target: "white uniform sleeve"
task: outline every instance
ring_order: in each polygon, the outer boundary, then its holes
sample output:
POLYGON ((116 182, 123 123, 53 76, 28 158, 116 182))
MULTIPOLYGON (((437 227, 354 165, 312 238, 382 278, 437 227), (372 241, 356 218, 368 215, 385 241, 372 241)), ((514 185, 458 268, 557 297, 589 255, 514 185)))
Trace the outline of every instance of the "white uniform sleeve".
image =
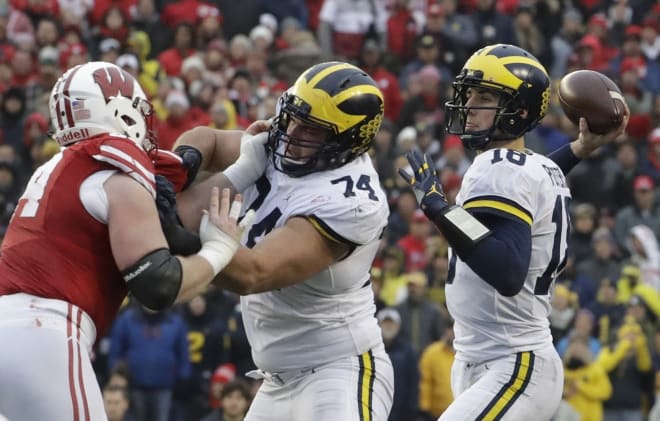
POLYGON ((334 241, 345 243, 354 246, 363 245, 379 237, 382 233, 388 218, 388 208, 381 196, 376 200, 366 199, 361 197, 347 198, 342 195, 337 195, 322 193, 307 196, 307 200, 299 201, 301 205, 291 210, 291 216, 299 215, 304 216, 324 235, 334 241))

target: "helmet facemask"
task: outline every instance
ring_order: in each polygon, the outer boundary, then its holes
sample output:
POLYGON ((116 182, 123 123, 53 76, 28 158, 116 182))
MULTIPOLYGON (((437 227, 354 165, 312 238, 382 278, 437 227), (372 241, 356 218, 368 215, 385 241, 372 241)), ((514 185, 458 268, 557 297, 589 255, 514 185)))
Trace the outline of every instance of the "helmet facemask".
POLYGON ((154 152, 157 148, 157 140, 153 126, 153 107, 149 101, 140 97, 136 97, 132 99, 120 96, 111 99, 107 106, 114 108, 113 114, 117 125, 121 133, 125 135, 138 144, 148 153, 154 152))
POLYGON ((309 116, 304 104, 300 106, 294 105, 295 100, 293 95, 285 94, 280 100, 280 111, 278 115, 273 121, 269 138, 269 146, 272 152, 274 165, 276 169, 293 177, 300 177, 318 171, 339 166, 346 162, 349 154, 343 152, 342 145, 332 125, 309 116), (287 134, 288 128, 294 118, 302 124, 309 127, 326 131, 325 137, 321 139, 309 140, 287 134), (301 149, 306 152, 292 154, 291 146, 301 149))
POLYGON ((459 76, 458 81, 453 83, 454 92, 453 99, 445 104, 448 114, 447 133, 459 135, 465 148, 473 150, 482 150, 492 141, 517 139, 520 135, 517 130, 512 130, 516 123, 521 117, 522 110, 516 92, 494 83, 485 84, 478 80, 470 79, 465 80, 459 76), (490 128, 483 130, 468 132, 466 130, 467 117, 470 110, 495 110, 494 120, 490 128), (474 106, 466 106, 468 98, 467 93, 468 89, 479 91, 486 90, 499 97, 499 103, 496 107, 474 106))

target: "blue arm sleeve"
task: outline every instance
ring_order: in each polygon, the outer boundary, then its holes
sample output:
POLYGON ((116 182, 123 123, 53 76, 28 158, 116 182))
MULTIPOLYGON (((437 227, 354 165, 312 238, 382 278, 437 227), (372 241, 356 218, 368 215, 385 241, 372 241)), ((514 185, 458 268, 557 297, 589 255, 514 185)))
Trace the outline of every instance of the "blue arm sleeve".
POLYGON ((548 157, 557 164, 565 175, 569 173, 572 169, 576 165, 581 161, 573 152, 571 148, 570 143, 563 146, 550 153, 548 157))
POLYGON ((480 212, 473 215, 491 230, 492 234, 480 241, 464 260, 471 269, 485 281, 496 289, 501 295, 509 297, 517 294, 523 287, 529 267, 531 256, 531 227, 522 221, 506 218, 499 216, 480 212))

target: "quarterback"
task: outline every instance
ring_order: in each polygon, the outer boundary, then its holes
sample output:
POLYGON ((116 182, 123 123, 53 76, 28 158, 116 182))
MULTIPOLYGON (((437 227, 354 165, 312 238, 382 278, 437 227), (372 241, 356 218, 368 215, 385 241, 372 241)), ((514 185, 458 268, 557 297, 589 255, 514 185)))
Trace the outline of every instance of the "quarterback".
POLYGON ((90 359, 90 353, 96 338, 105 334, 128 292, 149 309, 162 310, 177 301, 189 299, 204 290, 237 250, 242 231, 252 218, 250 214, 237 226, 240 197, 236 198, 230 211, 230 191, 209 190, 203 206, 207 211, 198 224, 202 250, 188 257, 172 256, 161 228, 156 205, 156 182, 152 156, 158 151, 150 126, 151 107, 142 89, 132 76, 113 64, 102 62, 92 62, 69 69, 54 85, 49 104, 54 136, 62 147, 60 152, 34 172, 15 210, 3 243, 0 266, 0 412, 13 421, 53 420, 60 421, 107 420, 101 394, 90 359))
POLYGON ((377 321, 369 271, 388 217, 388 205, 377 174, 367 153, 383 118, 383 97, 375 83, 365 72, 347 63, 327 62, 308 68, 281 98, 278 113, 264 132, 248 143, 241 142, 239 159, 227 168, 223 167, 237 158, 236 136, 209 129, 195 129, 178 140, 178 152, 193 147, 200 150, 203 157, 200 172, 224 170, 190 187, 178 195, 179 216, 188 229, 198 226, 200 202, 211 186, 231 186, 244 196, 243 213, 251 209, 256 212, 255 222, 242 238, 242 246, 214 283, 240 294, 244 324, 258 370, 248 375, 264 379, 247 415, 246 420, 329 420, 387 420, 393 397, 393 376, 391 363, 385 351, 377 321), (239 170, 234 166, 242 162, 252 163, 239 170))
POLYGON ((627 115, 619 128, 603 136, 592 134, 582 118, 578 140, 546 158, 525 148, 523 136, 541 120, 547 111, 550 92, 547 72, 534 56, 515 46, 498 44, 482 48, 470 57, 455 80, 453 99, 446 104, 448 118, 447 129, 449 133, 460 135, 464 146, 479 153, 464 176, 455 206, 447 203, 432 162, 427 157, 414 153, 407 156, 414 174, 401 174, 413 187, 423 210, 445 236, 451 246, 446 295, 448 309, 454 320, 456 358, 452 368, 451 385, 455 400, 441 416, 439 420, 550 420, 559 405, 563 388, 563 367, 552 343, 548 319, 552 283, 565 264, 570 221, 569 208, 571 197, 564 175, 580 158, 588 155, 595 147, 611 141, 624 131, 627 115))

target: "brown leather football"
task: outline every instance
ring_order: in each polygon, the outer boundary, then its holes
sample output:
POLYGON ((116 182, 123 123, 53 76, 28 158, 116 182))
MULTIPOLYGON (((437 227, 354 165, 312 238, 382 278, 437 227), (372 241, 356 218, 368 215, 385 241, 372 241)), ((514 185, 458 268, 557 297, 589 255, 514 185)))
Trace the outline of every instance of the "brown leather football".
POLYGON ((599 134, 604 134, 619 126, 623 119, 625 111, 625 101, 618 86, 609 78, 601 73, 589 70, 580 70, 569 73, 561 79, 558 90, 559 102, 565 114, 574 124, 578 125, 580 116, 586 118, 590 131, 599 134))

